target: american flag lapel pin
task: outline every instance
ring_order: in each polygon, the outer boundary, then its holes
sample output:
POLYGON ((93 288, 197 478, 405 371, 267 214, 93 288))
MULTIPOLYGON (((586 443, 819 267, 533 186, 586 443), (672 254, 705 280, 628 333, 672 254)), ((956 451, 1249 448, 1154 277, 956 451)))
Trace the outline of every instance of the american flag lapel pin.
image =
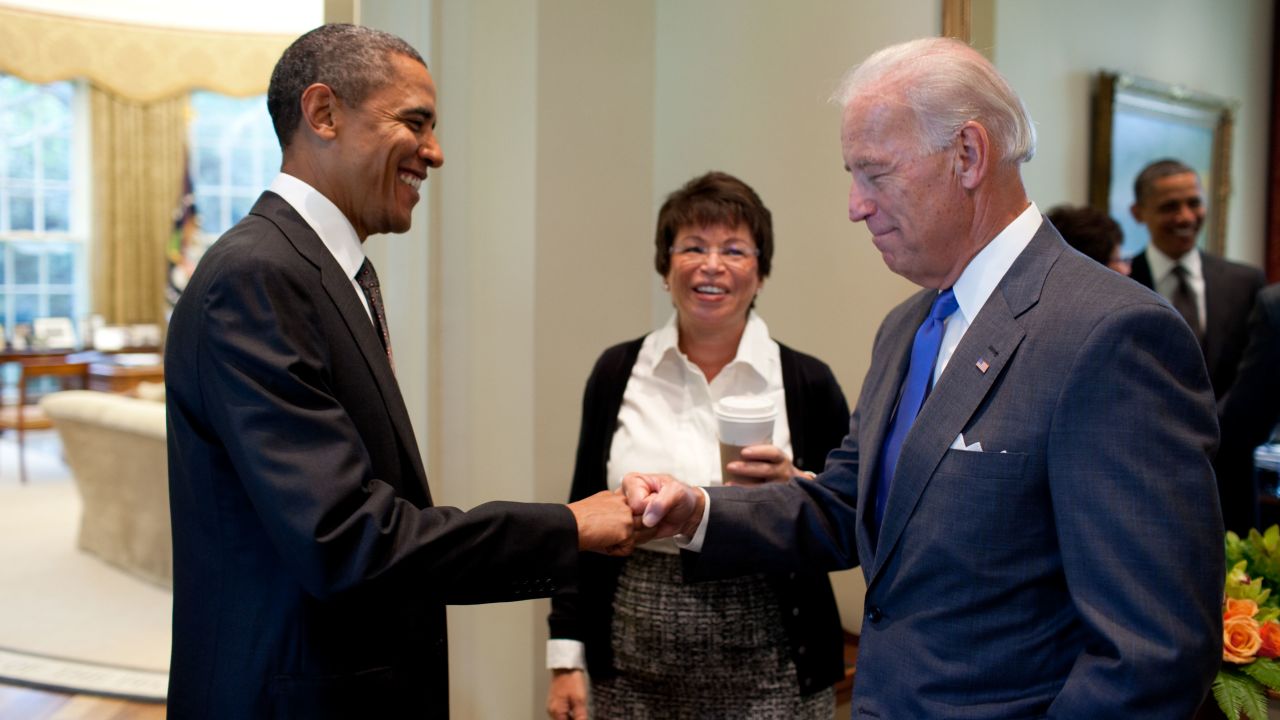
POLYGON ((980 372, 984 374, 987 372, 990 366, 988 362, 983 358, 979 358, 975 364, 975 365, 980 372))

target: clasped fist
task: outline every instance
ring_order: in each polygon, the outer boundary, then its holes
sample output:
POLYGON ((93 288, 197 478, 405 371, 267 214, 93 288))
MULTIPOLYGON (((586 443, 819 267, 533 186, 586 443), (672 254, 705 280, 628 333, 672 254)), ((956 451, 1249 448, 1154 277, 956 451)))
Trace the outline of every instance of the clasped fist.
POLYGON ((629 555, 634 548, 636 523, 625 497, 619 493, 603 491, 568 505, 575 517, 578 529, 579 549, 617 556, 629 555))

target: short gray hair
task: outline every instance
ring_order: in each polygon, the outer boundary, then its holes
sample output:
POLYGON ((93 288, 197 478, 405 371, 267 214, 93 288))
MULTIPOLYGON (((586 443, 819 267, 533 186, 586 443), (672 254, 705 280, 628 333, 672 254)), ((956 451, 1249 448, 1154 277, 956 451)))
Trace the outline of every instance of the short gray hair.
POLYGON ((392 57, 398 54, 417 61, 425 67, 426 63, 418 52, 404 40, 387 32, 350 24, 326 24, 303 34, 287 48, 273 70, 267 94, 268 111, 282 149, 288 146, 301 121, 300 97, 306 88, 315 83, 327 84, 346 105, 357 106, 374 90, 389 82, 393 76, 392 57))
POLYGON ((883 48, 847 72, 830 99, 845 108, 863 92, 883 83, 891 83, 899 89, 898 98, 913 111, 925 150, 938 150, 949 144, 966 121, 976 121, 986 129, 1001 152, 1000 161, 1015 163, 1027 162, 1035 155, 1036 133, 1026 107, 1005 79, 988 60, 959 40, 945 38, 923 38, 883 48))

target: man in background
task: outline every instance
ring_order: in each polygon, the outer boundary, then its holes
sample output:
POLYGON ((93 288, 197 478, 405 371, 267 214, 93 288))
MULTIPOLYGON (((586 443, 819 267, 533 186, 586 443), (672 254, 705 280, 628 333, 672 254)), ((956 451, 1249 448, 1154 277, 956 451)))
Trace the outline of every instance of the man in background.
MULTIPOLYGON (((1187 165, 1175 159, 1162 159, 1147 165, 1135 179, 1132 216, 1147 227, 1151 239, 1145 250, 1132 259, 1130 277, 1165 296, 1193 330, 1201 347, 1216 398, 1221 402, 1232 387, 1248 338, 1248 318, 1256 295, 1266 282, 1261 270, 1200 251, 1196 244, 1207 214, 1199 175, 1187 165)), ((1220 503, 1226 528, 1243 533, 1256 522, 1257 497, 1250 467, 1219 467, 1218 482, 1220 503)), ((1236 442, 1223 428, 1222 443, 1230 445, 1236 442)))
POLYGON ((1209 458, 1218 436, 1212 394, 1193 334, 1163 299, 1070 249, 1026 195, 1019 167, 1034 155, 1033 125, 1017 96, 986 58, 956 40, 930 38, 885 48, 855 69, 841 87, 843 156, 850 175, 849 218, 865 224, 889 269, 926 288, 892 310, 881 325, 848 435, 815 481, 695 490, 669 477, 631 475, 623 486, 646 525, 683 536, 689 572, 706 576, 801 568, 830 570, 860 564, 868 582, 852 708, 857 718, 1190 718, 1207 693, 1221 658, 1222 530, 1209 458))
POLYGON ((392 347, 377 277, 361 246, 371 234, 405 232, 428 171, 441 166, 434 83, 420 54, 394 35, 350 25, 323 25, 289 46, 272 72, 267 103, 283 152, 282 171, 248 214, 205 254, 175 308, 165 351, 174 560, 173 644, 168 709, 171 718, 448 718, 448 685, 445 604, 486 602, 548 596, 573 578, 579 549, 626 552, 633 519, 622 497, 604 492, 569 506, 489 502, 467 512, 434 505, 394 370, 392 347))
POLYGON ((1199 176, 1193 169, 1178 160, 1164 159, 1148 164, 1134 181, 1134 202, 1130 210, 1136 221, 1146 226, 1151 240, 1144 251, 1132 258, 1131 277, 1169 300, 1192 328, 1202 348, 1215 395, 1219 400, 1226 395, 1234 379, 1247 339, 1247 319, 1256 295, 1266 282, 1262 270, 1202 252, 1196 244, 1205 219, 1206 208, 1199 176))

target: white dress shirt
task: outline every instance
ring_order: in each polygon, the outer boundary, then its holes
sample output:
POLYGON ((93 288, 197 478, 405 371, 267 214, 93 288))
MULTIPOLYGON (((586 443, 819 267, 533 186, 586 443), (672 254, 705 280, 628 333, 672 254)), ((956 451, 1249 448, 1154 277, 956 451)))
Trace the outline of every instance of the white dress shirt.
POLYGON ((273 180, 268 189, 285 200, 317 234, 322 242, 350 280, 372 323, 373 319, 364 291, 354 279, 366 259, 362 249, 362 244, 348 218, 326 197, 304 181, 282 172, 273 180))
POLYGON ((1152 244, 1148 244, 1145 253, 1149 266, 1154 287, 1157 292, 1172 303, 1179 282, 1173 271, 1179 264, 1187 271, 1187 280, 1195 300, 1200 327, 1206 327, 1205 282, 1202 269, 1202 260, 1199 250, 1194 248, 1176 260, 1166 255, 1152 244))
MULTIPOLYGON (((938 380, 969 327, 1014 262, 1030 242, 1043 220, 1034 202, 1007 226, 971 260, 953 286, 959 308, 946 318, 943 338, 934 369, 933 382, 938 380)), ((681 548, 700 552, 710 514, 710 496, 703 491, 705 501, 704 512, 696 533, 688 539, 677 536, 676 545, 681 548)), ((863 449, 863 457, 874 457, 863 449)))
MULTIPOLYGON (((733 395, 768 396, 778 410, 771 443, 791 457, 792 451, 778 343, 770 338, 766 324, 756 313, 750 313, 734 359, 709 382, 703 373, 679 348, 676 316, 644 339, 626 386, 611 443, 606 475, 609 489, 617 489, 628 472, 669 474, 697 487, 722 484, 717 426, 713 405, 723 397, 733 395)), ((575 640, 553 639, 548 641, 547 666, 551 669, 585 668, 584 644, 575 640)), ((671 553, 679 552, 671 538, 643 544, 645 549, 671 553)))

